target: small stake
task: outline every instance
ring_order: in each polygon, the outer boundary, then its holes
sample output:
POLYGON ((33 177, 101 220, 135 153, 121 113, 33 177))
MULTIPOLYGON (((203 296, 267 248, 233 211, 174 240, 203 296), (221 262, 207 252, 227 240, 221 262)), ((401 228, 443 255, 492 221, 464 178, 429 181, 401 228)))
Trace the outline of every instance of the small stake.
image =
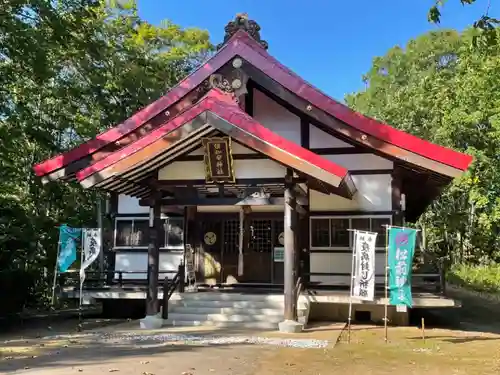
POLYGON ((421 319, 422 338, 424 341, 425 343, 425 321, 423 317, 421 319))

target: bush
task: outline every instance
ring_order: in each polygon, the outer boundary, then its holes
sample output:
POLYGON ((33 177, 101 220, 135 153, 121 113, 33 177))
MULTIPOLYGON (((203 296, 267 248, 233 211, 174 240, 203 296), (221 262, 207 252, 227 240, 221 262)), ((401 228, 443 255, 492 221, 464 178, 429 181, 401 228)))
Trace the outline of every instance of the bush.
POLYGON ((0 317, 20 312, 28 301, 34 285, 34 278, 31 273, 21 270, 6 270, 0 272, 0 296, 2 296, 2 302, 0 305, 0 317))
POLYGON ((472 265, 461 264, 453 266, 447 276, 447 278, 450 283, 465 287, 476 291, 500 293, 500 264, 495 264, 478 266, 472 265))

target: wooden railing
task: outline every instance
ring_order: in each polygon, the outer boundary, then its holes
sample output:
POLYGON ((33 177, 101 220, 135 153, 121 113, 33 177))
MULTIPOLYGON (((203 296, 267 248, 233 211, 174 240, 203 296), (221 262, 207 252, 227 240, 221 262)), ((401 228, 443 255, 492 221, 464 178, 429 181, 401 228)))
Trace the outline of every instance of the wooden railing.
MULTIPOLYGON (((115 286, 122 287, 127 284, 139 285, 143 285, 147 284, 147 271, 131 271, 109 270, 104 271, 86 271, 85 283, 85 287, 97 288, 107 286, 115 286), (127 275, 144 275, 144 279, 132 279, 125 277, 127 275)), ((80 282, 79 270, 71 270, 58 275, 58 285, 62 287, 65 286, 77 286, 80 282)), ((159 275, 167 274, 174 275, 179 271, 169 270, 167 271, 160 271, 159 275)), ((159 283, 163 282, 163 277, 159 276, 159 283)))
MULTIPOLYGON (((444 272, 437 273, 418 273, 412 274, 412 288, 416 291, 423 291, 439 293, 444 293, 443 289, 445 284, 444 279, 444 272)), ((306 286, 313 289, 348 289, 350 285, 338 283, 333 284, 318 282, 309 282, 306 286)), ((309 278, 312 276, 340 276, 351 277, 350 273, 317 272, 316 272, 303 273, 303 275, 309 278)), ((384 290, 385 286, 384 283, 376 282, 375 286, 376 290, 384 290)), ((384 278, 386 274, 376 274, 375 277, 384 278)))
POLYGON ((296 297, 295 304, 295 315, 298 316, 298 305, 300 297, 303 287, 302 278, 300 277, 298 277, 296 282, 295 289, 295 299, 296 297))
POLYGON ((162 319, 168 319, 168 308, 169 300, 174 292, 177 290, 182 294, 185 290, 185 266, 182 262, 178 267, 178 271, 172 279, 170 279, 166 276, 163 283, 163 290, 162 313, 162 319))

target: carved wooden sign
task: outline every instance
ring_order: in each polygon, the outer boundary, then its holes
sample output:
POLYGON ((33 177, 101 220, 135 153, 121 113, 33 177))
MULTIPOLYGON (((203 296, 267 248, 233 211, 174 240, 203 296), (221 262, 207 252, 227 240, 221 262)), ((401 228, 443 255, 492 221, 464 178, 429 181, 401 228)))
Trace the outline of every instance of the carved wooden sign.
POLYGON ((234 183, 235 179, 231 146, 231 141, 230 137, 214 137, 210 138, 205 138, 201 140, 204 147, 204 158, 206 174, 206 183, 234 183))

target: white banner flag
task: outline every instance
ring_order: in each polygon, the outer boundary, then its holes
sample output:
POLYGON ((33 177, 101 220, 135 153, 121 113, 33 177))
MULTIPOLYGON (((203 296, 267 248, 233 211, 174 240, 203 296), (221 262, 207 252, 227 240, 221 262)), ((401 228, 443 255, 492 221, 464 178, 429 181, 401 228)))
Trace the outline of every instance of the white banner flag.
POLYGON ((83 237, 82 260, 81 262, 80 277, 82 283, 85 278, 85 271, 98 257, 101 250, 101 229, 97 228, 85 228, 82 233, 83 237))
POLYGON ((354 276, 352 293, 352 297, 360 300, 373 301, 374 299, 375 283, 375 250, 377 233, 369 232, 355 231, 354 238, 354 247, 355 259, 354 276))

